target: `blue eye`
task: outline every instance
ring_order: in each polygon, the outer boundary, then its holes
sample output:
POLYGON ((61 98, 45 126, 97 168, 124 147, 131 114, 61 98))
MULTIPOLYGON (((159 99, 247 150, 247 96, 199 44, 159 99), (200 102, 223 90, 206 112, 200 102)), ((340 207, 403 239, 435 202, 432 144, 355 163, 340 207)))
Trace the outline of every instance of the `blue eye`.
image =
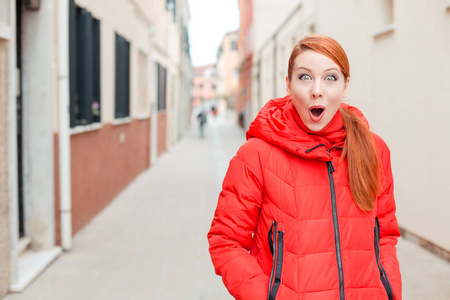
POLYGON ((311 80, 311 76, 307 74, 303 74, 299 76, 299 79, 302 80, 311 80))
POLYGON ((330 75, 326 76, 325 80, 328 81, 336 81, 337 79, 337 77, 333 75, 330 75))

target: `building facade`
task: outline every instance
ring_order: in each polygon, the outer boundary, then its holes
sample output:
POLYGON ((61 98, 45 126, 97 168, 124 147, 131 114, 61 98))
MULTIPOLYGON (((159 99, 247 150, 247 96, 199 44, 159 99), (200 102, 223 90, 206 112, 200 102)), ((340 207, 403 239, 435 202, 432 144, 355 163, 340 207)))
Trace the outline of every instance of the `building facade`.
MULTIPOLYGON (((303 0, 298 1, 275 30, 265 32, 254 30, 253 37, 246 37, 247 41, 259 38, 267 41, 258 46, 254 43, 252 63, 252 100, 247 112, 252 120, 268 100, 277 97, 283 97, 286 93, 285 80, 289 56, 294 45, 301 37, 313 33, 328 35, 337 40, 347 52, 351 68, 349 96, 345 101, 360 108, 369 120, 372 129, 384 139, 391 149, 392 163, 395 180, 395 190, 398 220, 406 236, 414 236, 425 244, 441 249, 446 257, 450 257, 450 236, 448 228, 450 224, 446 216, 450 208, 450 202, 445 199, 450 191, 450 185, 446 184, 448 177, 445 172, 450 163, 443 158, 450 143, 445 137, 449 136, 450 126, 445 120, 449 107, 450 79, 446 75, 450 67, 450 4, 448 0, 407 2, 394 0, 370 1, 355 5, 354 1, 303 0), (416 74, 426 75, 414 80, 416 74)), ((261 21, 266 23, 272 18, 268 17, 258 19, 255 8, 251 28, 256 28, 261 21)), ((263 1, 254 0, 254 6, 263 1)))
POLYGON ((226 34, 225 35, 219 47, 216 66, 217 74, 217 93, 218 101, 220 101, 224 104, 222 108, 234 108, 239 85, 239 58, 237 45, 238 39, 238 31, 233 31, 226 34))
POLYGON ((194 110, 200 107, 206 108, 210 108, 216 104, 217 100, 217 87, 216 64, 209 64, 193 68, 193 72, 192 103, 194 110))
POLYGON ((239 69, 240 76, 239 81, 239 88, 235 104, 235 110, 238 116, 238 122, 241 127, 248 125, 250 101, 251 101, 251 78, 252 64, 253 40, 254 36, 252 28, 253 26, 253 4, 254 0, 239 0, 238 4, 240 15, 240 26, 238 42, 238 49, 240 66, 239 69))
POLYGON ((187 0, 120 0, 112 2, 100 0, 43 0, 39 1, 1 0, 0 7, 0 205, 0 299, 9 291, 20 291, 63 251, 71 249, 71 238, 85 226, 124 188, 182 136, 189 122, 191 71, 187 27, 190 18, 187 0))
POLYGON ((10 266, 11 256, 10 217, 12 209, 9 199, 13 196, 10 187, 9 174, 11 169, 16 168, 10 160, 11 147, 8 141, 12 131, 15 126, 12 120, 10 120, 9 115, 15 107, 11 108, 9 105, 9 99, 15 95, 12 90, 9 80, 9 74, 13 69, 8 62, 11 58, 10 52, 14 42, 14 38, 11 33, 12 24, 15 20, 10 18, 10 13, 13 9, 9 9, 10 2, 3 0, 0 3, 0 98, 0 298, 8 292, 9 286, 8 284, 11 277, 11 270, 10 266))
MULTIPOLYGON (((263 0, 239 0, 240 20, 240 32, 239 41, 240 63, 240 88, 236 109, 243 121, 244 127, 248 127, 255 114, 255 107, 259 107, 260 103, 252 103, 254 98, 259 98, 255 91, 253 83, 254 72, 255 68, 268 67, 269 61, 265 61, 262 63, 254 58, 262 48, 267 48, 268 40, 273 32, 284 23, 287 16, 299 5, 298 1, 284 0, 277 1, 263 0)), ((276 49, 272 55, 278 55, 276 49)))

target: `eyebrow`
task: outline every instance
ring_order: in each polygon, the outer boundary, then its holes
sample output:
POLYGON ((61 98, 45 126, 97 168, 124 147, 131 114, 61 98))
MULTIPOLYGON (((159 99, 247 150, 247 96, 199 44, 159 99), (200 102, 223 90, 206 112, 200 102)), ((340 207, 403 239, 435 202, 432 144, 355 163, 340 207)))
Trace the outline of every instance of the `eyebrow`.
MULTIPOLYGON (((302 69, 303 69, 309 72, 313 72, 311 70, 305 67, 300 66, 297 70, 302 69)), ((340 70, 334 67, 324 70, 326 72, 333 70, 340 72, 338 71, 340 70)))

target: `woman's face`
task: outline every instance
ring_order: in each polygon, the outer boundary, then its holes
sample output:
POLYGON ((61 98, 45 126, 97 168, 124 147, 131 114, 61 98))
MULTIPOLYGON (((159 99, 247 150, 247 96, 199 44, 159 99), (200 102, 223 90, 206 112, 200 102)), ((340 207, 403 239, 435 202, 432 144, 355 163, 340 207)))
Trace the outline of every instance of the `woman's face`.
POLYGON ((317 132, 323 129, 333 118, 340 106, 342 99, 346 97, 348 93, 349 78, 345 79, 340 67, 331 59, 317 52, 311 50, 307 50, 298 55, 294 62, 293 72, 290 80, 286 76, 287 93, 292 95, 293 103, 303 123, 309 130, 317 132))

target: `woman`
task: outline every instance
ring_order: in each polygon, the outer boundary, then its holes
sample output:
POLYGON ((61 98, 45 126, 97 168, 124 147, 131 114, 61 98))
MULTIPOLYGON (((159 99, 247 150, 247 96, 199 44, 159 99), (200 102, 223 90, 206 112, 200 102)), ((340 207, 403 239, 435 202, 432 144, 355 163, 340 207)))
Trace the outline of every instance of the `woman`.
POLYGON ((397 225, 389 149, 381 138, 370 131, 366 120, 360 111, 341 102, 347 95, 349 83, 349 64, 345 52, 337 42, 329 37, 313 35, 304 38, 294 47, 289 60, 286 97, 269 101, 254 120, 247 133, 247 140, 230 163, 208 237, 211 257, 217 274, 221 275, 228 290, 236 299, 303 299, 307 300, 401 299, 401 279, 396 252, 396 244, 400 233, 397 225))

